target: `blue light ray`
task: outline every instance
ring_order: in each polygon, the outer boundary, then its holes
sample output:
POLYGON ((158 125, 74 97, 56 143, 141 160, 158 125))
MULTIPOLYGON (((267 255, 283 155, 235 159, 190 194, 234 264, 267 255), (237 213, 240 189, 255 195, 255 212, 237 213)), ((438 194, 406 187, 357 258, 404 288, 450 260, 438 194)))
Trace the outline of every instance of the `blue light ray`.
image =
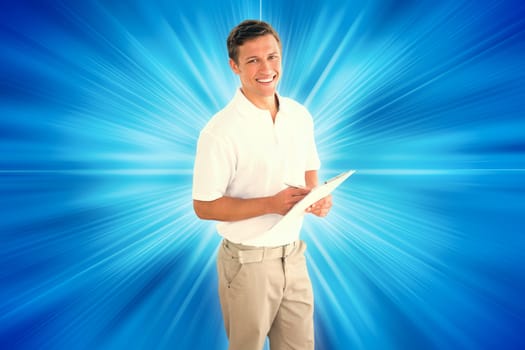
POLYGON ((191 208, 191 177, 197 134, 211 116, 229 101, 239 83, 228 67, 225 39, 232 27, 245 18, 261 18, 274 24, 283 42, 284 70, 279 92, 305 103, 315 119, 323 180, 351 167, 359 171, 334 194, 334 208, 326 220, 308 217, 303 228, 316 300, 316 349, 523 348, 525 265, 523 259, 524 194, 525 6, 514 1, 422 3, 418 2, 260 1, 242 2, 98 2, 71 4, 62 2, 2 4, 0 15, 0 213, 0 348, 151 348, 218 349, 227 348, 216 291, 215 256, 219 239, 212 224, 197 220, 191 208))

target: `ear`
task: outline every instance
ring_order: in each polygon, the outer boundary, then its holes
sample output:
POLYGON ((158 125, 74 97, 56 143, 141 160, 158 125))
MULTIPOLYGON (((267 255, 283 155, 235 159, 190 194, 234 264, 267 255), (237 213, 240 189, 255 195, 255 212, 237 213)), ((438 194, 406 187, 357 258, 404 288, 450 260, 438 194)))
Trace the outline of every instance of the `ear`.
POLYGON ((234 60, 230 58, 229 60, 229 64, 232 70, 235 74, 239 74, 240 72, 238 65, 236 64, 234 60))

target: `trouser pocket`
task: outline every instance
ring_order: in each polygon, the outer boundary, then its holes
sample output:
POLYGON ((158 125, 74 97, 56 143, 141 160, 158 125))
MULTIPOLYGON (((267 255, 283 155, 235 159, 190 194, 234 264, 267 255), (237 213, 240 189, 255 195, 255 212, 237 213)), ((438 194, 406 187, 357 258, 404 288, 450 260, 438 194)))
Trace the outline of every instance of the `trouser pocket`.
POLYGON ((225 285, 229 288, 239 275, 244 265, 240 263, 238 258, 232 255, 227 248, 223 245, 221 245, 218 255, 218 266, 219 278, 223 281, 225 285))

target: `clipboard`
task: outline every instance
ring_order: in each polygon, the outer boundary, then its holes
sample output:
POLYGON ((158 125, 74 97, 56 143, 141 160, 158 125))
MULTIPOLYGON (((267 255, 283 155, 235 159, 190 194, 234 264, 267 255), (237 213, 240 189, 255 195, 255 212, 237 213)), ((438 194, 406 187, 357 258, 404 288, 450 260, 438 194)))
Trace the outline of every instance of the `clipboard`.
POLYGON ((272 230, 288 225, 290 221, 295 223, 295 219, 304 215, 307 208, 314 203, 330 194, 341 184, 353 174, 355 173, 355 170, 349 170, 338 175, 328 180, 323 184, 317 186, 310 191, 302 200, 297 203, 289 210, 287 214, 282 217, 271 229, 272 230))

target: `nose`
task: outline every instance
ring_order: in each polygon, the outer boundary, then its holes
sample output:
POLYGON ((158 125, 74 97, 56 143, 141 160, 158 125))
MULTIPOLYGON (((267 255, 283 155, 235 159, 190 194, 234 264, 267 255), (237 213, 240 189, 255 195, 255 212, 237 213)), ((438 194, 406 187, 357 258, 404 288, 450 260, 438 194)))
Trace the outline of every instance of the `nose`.
POLYGON ((269 64, 268 60, 261 60, 260 69, 262 71, 269 71, 270 69, 270 62, 269 64))

